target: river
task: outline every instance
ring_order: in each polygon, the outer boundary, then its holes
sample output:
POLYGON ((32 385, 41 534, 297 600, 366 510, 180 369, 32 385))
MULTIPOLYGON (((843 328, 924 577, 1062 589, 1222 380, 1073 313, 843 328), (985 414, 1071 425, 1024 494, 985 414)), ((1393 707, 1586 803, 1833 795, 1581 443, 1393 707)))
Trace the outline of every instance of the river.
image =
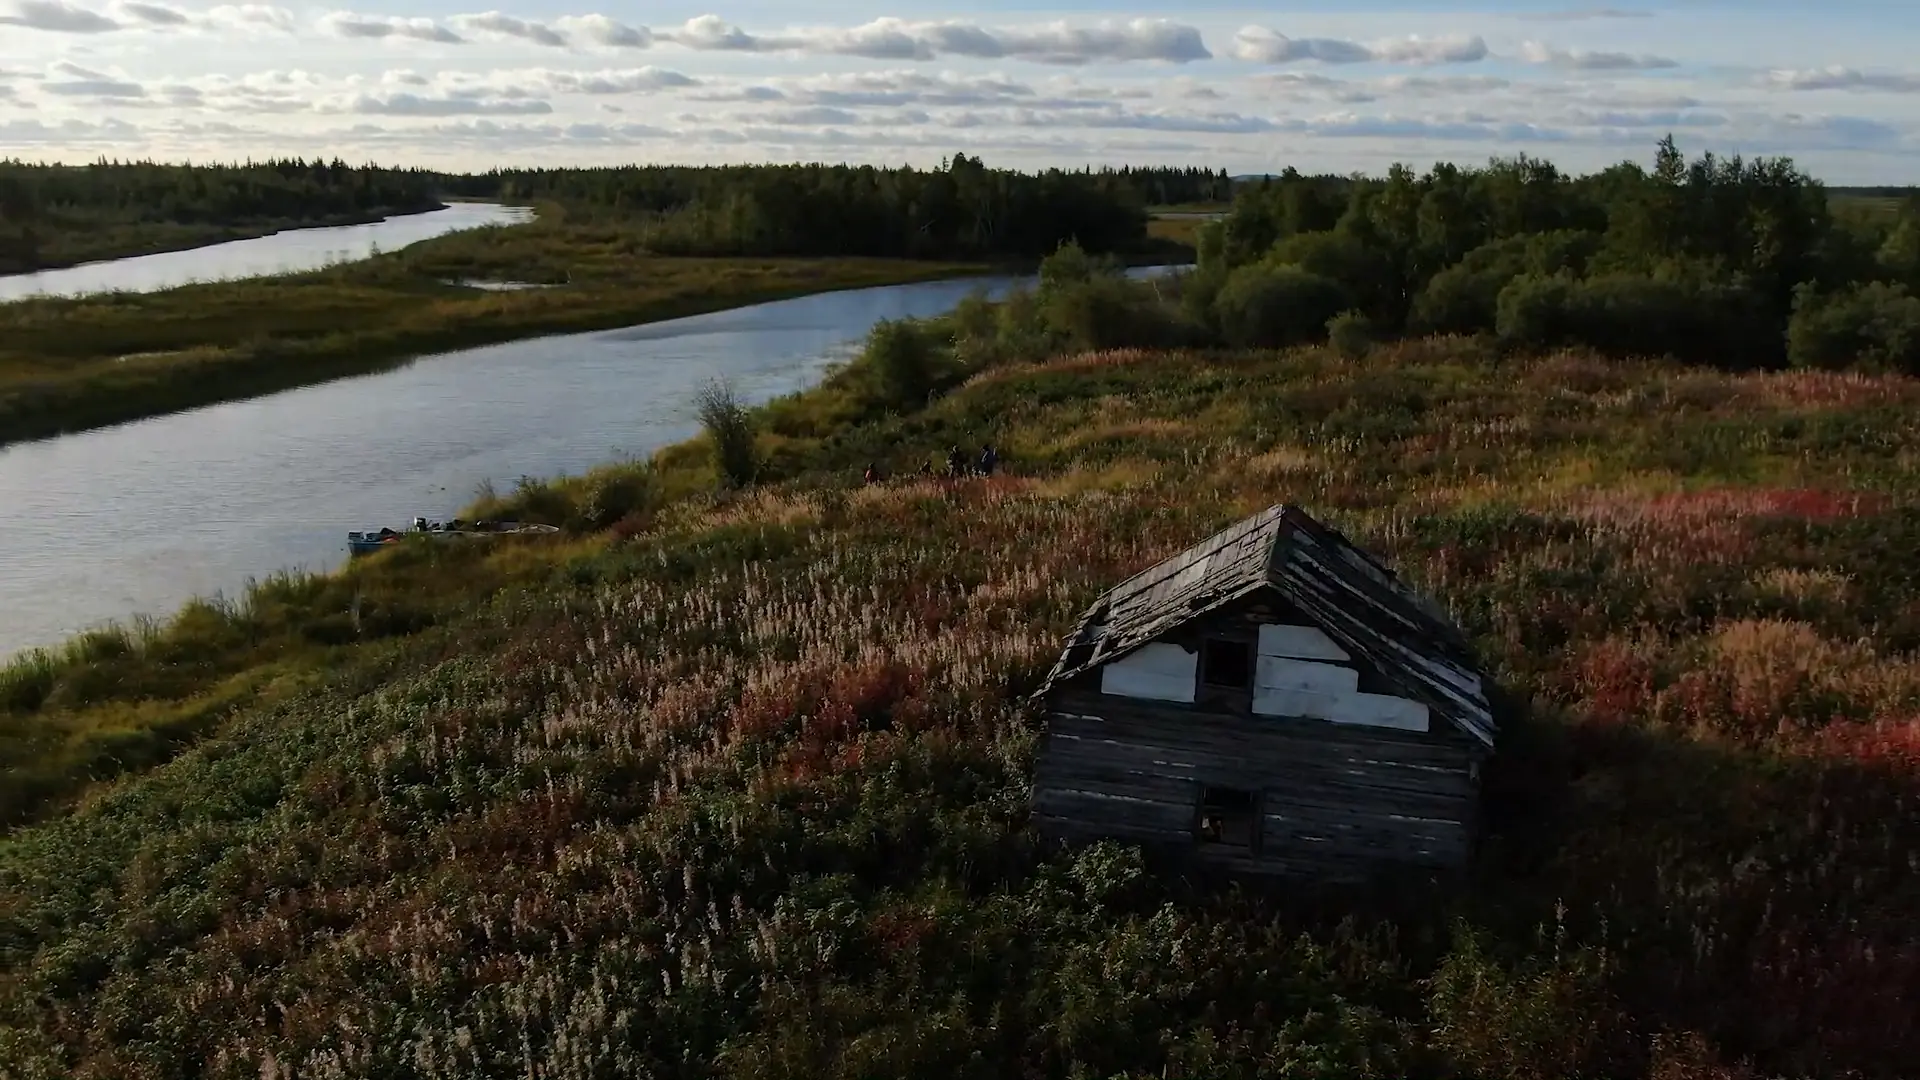
POLYGON ((138 612, 165 617, 194 596, 238 595, 247 580, 283 568, 330 569, 344 560, 347 529, 403 525, 416 515, 448 517, 470 501, 483 480, 505 489, 518 477, 576 473, 623 455, 642 455, 697 433, 691 400, 708 378, 728 377, 744 400, 758 403, 816 383, 830 363, 850 357, 876 321, 944 313, 977 287, 999 294, 1027 279, 1000 277, 882 287, 822 294, 612 331, 542 338, 425 357, 399 369, 0 449, 0 657, 138 612))
POLYGON ((440 210, 393 217, 366 224, 288 230, 266 236, 165 253, 84 264, 68 268, 0 277, 0 302, 38 296, 75 296, 114 291, 148 292, 202 282, 308 271, 393 250, 452 232, 493 225, 519 224, 532 220, 532 209, 485 203, 453 203, 440 210))

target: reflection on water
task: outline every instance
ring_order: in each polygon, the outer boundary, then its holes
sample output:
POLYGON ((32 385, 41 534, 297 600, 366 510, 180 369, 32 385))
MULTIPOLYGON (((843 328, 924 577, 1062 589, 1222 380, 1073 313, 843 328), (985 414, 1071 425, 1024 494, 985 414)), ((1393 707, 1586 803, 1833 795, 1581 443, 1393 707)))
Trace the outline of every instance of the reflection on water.
POLYGON ((399 249, 443 234, 491 225, 519 224, 532 220, 532 209, 484 203, 454 203, 441 210, 390 218, 369 224, 294 230, 187 250, 92 263, 63 269, 0 277, 0 301, 39 296, 73 296, 117 291, 148 292, 200 282, 307 271, 399 249))

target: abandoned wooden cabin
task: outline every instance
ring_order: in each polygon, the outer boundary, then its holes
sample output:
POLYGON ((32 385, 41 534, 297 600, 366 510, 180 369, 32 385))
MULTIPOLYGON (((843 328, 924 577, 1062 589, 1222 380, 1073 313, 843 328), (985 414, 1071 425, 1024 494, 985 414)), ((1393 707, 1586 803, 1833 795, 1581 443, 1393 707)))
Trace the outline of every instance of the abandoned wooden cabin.
POLYGON ((1441 609, 1343 536, 1295 507, 1280 505, 1249 518, 1117 585, 1084 615, 1037 696, 1048 715, 1034 785, 1034 818, 1043 835, 1072 843, 1113 837, 1234 873, 1353 881, 1391 867, 1459 868, 1472 850, 1480 766, 1493 748, 1497 729, 1469 645, 1441 609))

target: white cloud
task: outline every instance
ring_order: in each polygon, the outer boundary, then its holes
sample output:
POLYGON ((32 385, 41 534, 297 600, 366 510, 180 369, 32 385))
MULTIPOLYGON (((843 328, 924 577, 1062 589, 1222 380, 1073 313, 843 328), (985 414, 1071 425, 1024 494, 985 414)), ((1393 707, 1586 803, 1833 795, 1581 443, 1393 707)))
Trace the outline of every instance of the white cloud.
POLYGON ((1486 58, 1489 52, 1484 40, 1477 36, 1454 36, 1427 38, 1416 35, 1365 43, 1352 40, 1329 38, 1290 38, 1267 27, 1245 26, 1235 35, 1234 56, 1245 61, 1270 64, 1284 64, 1309 61, 1331 64, 1381 63, 1418 65, 1477 62, 1486 58))
POLYGON ((1920 74, 1891 72, 1870 72, 1842 66, 1834 66, 1820 69, 1781 69, 1768 72, 1762 84, 1775 89, 1807 91, 1832 90, 1850 90, 1906 94, 1920 93, 1920 74))
POLYGON ((49 145, 124 145, 140 138, 142 130, 124 121, 112 118, 96 122, 70 119, 48 124, 35 118, 0 120, 0 146, 26 146, 43 147, 49 145))
POLYGON ((218 25, 243 29, 252 28, 270 29, 290 33, 296 28, 293 14, 287 9, 269 5, 248 3, 239 5, 222 5, 210 9, 206 15, 208 21, 218 25))
POLYGON ((883 60, 929 60, 944 56, 984 59, 1018 59, 1056 65, 1078 65, 1099 62, 1154 61, 1179 64, 1212 58, 1197 29, 1163 19, 1137 19, 1124 23, 1107 22, 1078 27, 1062 22, 1027 28, 990 28, 963 21, 917 22, 888 17, 846 29, 808 29, 772 35, 753 34, 712 14, 691 19, 676 31, 654 31, 654 36, 698 51, 795 52, 844 55, 883 60))
POLYGON ((745 52, 776 51, 798 47, 789 39, 772 39, 757 37, 727 22, 717 15, 708 14, 689 19, 678 31, 658 32, 656 36, 695 49, 713 51, 741 51, 745 52))
POLYGON ((528 74, 552 93, 599 95, 644 93, 697 85, 697 80, 680 72, 648 66, 639 68, 591 72, 571 71, 539 71, 528 74))
POLYGON ((72 5, 63 0, 15 0, 13 14, 0 15, 0 23, 53 32, 89 34, 110 32, 120 29, 120 23, 99 13, 72 5))
POLYGON ((1555 22, 1652 18, 1654 13, 1650 11, 1604 7, 1602 8, 1576 9, 1537 13, 1519 13, 1511 17, 1525 21, 1550 21, 1555 22))
POLYGON ((324 103, 315 111, 354 113, 359 115, 421 117, 546 115, 554 111, 550 103, 540 100, 501 99, 458 96, 433 96, 402 92, 378 94, 362 94, 340 101, 324 103))
POLYGON ((1594 71, 1624 71, 1670 69, 1679 66, 1677 61, 1664 57, 1642 54, 1561 49, 1538 41, 1527 41, 1521 47, 1521 57, 1529 63, 1556 67, 1569 70, 1594 71))
POLYGON ((500 37, 517 38, 548 47, 567 47, 568 41, 563 35, 543 23, 527 21, 494 11, 473 15, 456 15, 450 21, 464 30, 500 37))
POLYGON ((119 98, 140 98, 145 96, 145 89, 139 83, 74 64, 69 61, 59 61, 50 66, 47 77, 36 88, 43 93, 64 97, 119 98))
POLYGON ((336 36, 352 39, 378 39, 401 38, 437 43, 458 44, 464 40, 457 34, 430 19, 355 14, 346 12, 335 12, 321 18, 321 27, 336 36))
POLYGON ((131 0, 123 0, 115 5, 115 10, 135 21, 155 26, 185 26, 191 21, 186 13, 168 6, 131 0))
POLYGON ((606 47, 644 49, 653 44, 653 34, 648 28, 628 25, 601 14, 591 14, 583 16, 565 16, 554 21, 562 31, 606 47))

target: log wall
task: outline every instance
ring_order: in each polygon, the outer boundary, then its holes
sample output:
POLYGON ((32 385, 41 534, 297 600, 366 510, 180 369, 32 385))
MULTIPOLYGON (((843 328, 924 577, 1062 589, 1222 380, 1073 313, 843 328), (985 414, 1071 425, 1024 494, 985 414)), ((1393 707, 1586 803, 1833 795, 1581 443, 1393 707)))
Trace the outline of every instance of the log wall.
POLYGON ((1468 860, 1475 818, 1477 748, 1460 739, 1404 731, 1274 717, 1259 717, 1103 695, 1082 684, 1051 696, 1047 732, 1036 766, 1033 813, 1043 835, 1075 843, 1107 836, 1180 853, 1235 872, 1355 879, 1388 865, 1458 868, 1468 860), (1259 839, 1255 850, 1200 844, 1196 832, 1203 785, 1259 793, 1259 839))

